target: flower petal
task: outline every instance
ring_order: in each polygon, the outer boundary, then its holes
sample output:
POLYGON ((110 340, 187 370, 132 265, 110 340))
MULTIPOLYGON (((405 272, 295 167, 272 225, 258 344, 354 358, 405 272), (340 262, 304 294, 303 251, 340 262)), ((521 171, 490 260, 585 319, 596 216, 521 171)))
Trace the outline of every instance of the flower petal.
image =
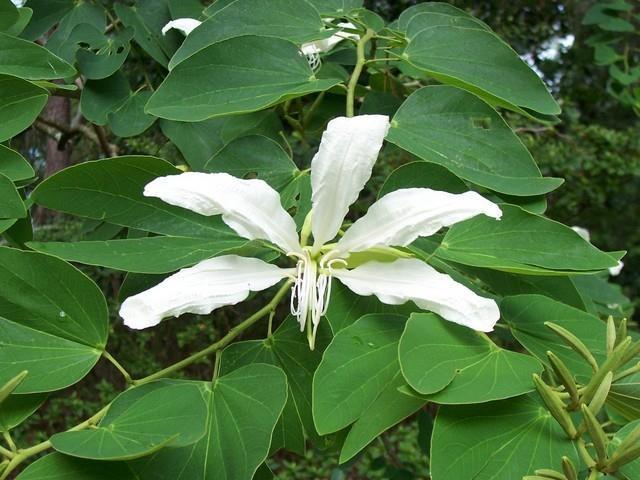
POLYGON ((202 22, 198 20, 190 18, 178 18, 167 23, 162 29, 162 34, 165 35, 168 31, 172 29, 176 29, 180 31, 185 35, 187 35, 201 24, 202 22))
POLYGON ((257 239, 268 240, 281 248, 285 253, 301 251, 294 220, 282 207, 279 194, 264 181, 257 179, 246 180, 237 178, 225 173, 210 173, 186 172, 186 173, 157 178, 145 186, 144 195, 159 198, 170 204, 182 207, 207 216, 222 214, 223 221, 240 235, 250 240, 257 239))
MULTIPOLYGON (((355 39, 359 39, 359 35, 354 33, 339 31, 327 38, 306 43, 301 46, 302 53, 306 55, 311 55, 330 51, 335 46, 342 41, 349 38, 355 39)), ((357 29, 356 26, 349 22, 338 23, 339 27, 351 29, 357 29)))
POLYGON ((359 193, 371 175, 372 168, 389 127, 389 118, 383 115, 362 115, 350 118, 339 117, 330 121, 323 135, 319 150, 313 159, 311 165, 312 201, 312 230, 314 237, 314 246, 318 248, 335 237, 350 206, 357 198, 359 193))
POLYGON ((375 295, 383 303, 397 305, 411 300, 420 308, 437 313, 445 319, 480 331, 491 331, 500 316, 498 306, 493 300, 479 296, 447 275, 438 272, 427 264, 417 259, 399 259, 391 263, 369 262, 352 270, 336 269, 331 273, 356 294, 363 295, 375 295))
POLYGON ((388 246, 407 246, 418 237, 432 235, 442 228, 482 214, 499 219, 502 213, 499 207, 475 192, 466 192, 462 194, 455 194, 423 188, 399 189, 384 196, 370 207, 367 213, 353 224, 335 246, 343 255, 352 252, 362 251, 373 247, 388 246))
POLYGON ((618 261, 618 264, 614 267, 610 267, 608 270, 610 275, 613 276, 618 276, 621 272, 624 266, 624 264, 622 261, 618 261))
POLYGON ((268 288, 292 273, 290 269, 282 269, 258 259, 229 255, 205 260, 192 267, 181 270, 150 289, 126 299, 121 306, 119 314, 124 320, 125 325, 133 329, 142 329, 157 325, 164 318, 173 316, 177 317, 184 313, 207 314, 217 308, 227 305, 233 305, 247 298, 251 291, 259 291, 268 288))
POLYGON ((585 228, 578 226, 572 226, 571 228, 582 238, 588 242, 590 242, 590 232, 585 228))

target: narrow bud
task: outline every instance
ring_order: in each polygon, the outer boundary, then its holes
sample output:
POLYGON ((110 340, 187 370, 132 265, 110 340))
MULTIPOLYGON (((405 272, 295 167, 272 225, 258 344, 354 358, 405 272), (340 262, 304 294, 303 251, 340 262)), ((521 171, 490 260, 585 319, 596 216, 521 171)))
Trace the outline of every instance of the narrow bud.
POLYGON ((616 335, 617 335, 615 323, 612 316, 610 315, 607 320, 606 343, 606 349, 607 355, 610 355, 615 347, 616 343, 616 335))
POLYGON ((561 337, 568 345, 588 362, 594 371, 598 371, 598 365, 595 359, 589 350, 579 338, 564 328, 551 322, 545 322, 545 326, 561 337))
POLYGON ((599 386, 594 393, 593 398, 589 404, 589 408, 591 412, 595 415, 597 415, 605 403, 610 390, 613 378, 613 372, 609 371, 599 386))
POLYGON ((585 403, 590 403, 596 392, 605 379, 608 373, 613 371, 620 366, 621 366, 626 353, 631 343, 631 337, 628 337, 618 345, 617 345, 611 354, 599 369, 595 372, 582 394, 582 401, 585 403))
POLYGON ((561 473, 550 469, 539 469, 534 472, 537 476, 547 479, 556 480, 567 480, 565 476, 561 473))
POLYGON ((549 477, 546 477, 537 475, 534 475, 530 476, 526 476, 521 479, 523 480, 549 480, 549 477))
MULTIPOLYGON (((640 340, 630 344, 630 345, 626 352, 625 352, 620 364, 623 365, 630 361, 631 360, 639 354, 640 354, 640 340)), ((631 337, 626 337, 629 338, 631 337)))
POLYGON ((595 416, 591 411, 590 408, 583 404, 581 408, 584 420, 585 423, 593 444, 596 451, 597 459, 597 465, 601 467, 605 465, 607 461, 607 438, 605 433, 595 416))
POLYGON ((578 476, 575 467, 569 458, 563 455, 562 460, 562 469, 565 476, 568 480, 578 480, 578 476))
POLYGON ((548 410, 560 425, 570 438, 575 438, 577 431, 567 410, 565 405, 555 392, 547 385, 542 380, 537 374, 533 374, 533 381, 537 391, 546 406, 548 410))
POLYGON ((623 318, 620 322, 618 326, 616 335, 617 341, 616 339, 616 344, 618 343, 627 337, 627 319, 623 318))
POLYGON ((17 375, 8 381, 5 385, 0 388, 0 404, 6 400, 9 396, 22 382, 28 374, 27 370, 21 372, 17 375))
POLYGON ((640 458, 640 444, 623 452, 619 450, 616 451, 608 462, 605 469, 608 472, 614 472, 623 466, 639 458, 640 458))
POLYGON ((627 450, 631 449, 637 446, 640 442, 640 425, 638 425, 624 438, 617 448, 615 452, 623 452, 627 450))
POLYGON ((551 351, 547 351, 547 355, 554 372, 570 396, 572 403, 576 405, 579 400, 578 389, 573 376, 568 368, 560 358, 551 351))

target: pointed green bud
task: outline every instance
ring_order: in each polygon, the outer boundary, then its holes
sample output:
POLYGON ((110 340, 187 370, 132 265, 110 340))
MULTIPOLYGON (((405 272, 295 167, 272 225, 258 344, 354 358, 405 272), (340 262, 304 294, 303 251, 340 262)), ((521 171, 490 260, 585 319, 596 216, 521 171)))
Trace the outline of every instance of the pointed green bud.
POLYGON ((624 341, 617 345, 611 354, 599 369, 595 373, 592 377, 582 393, 582 399, 583 403, 590 403, 596 392, 605 379, 608 373, 613 371, 621 365, 624 357, 631 343, 631 337, 627 337, 624 341))
POLYGON ((554 470, 548 469, 539 469, 534 471, 534 473, 539 476, 546 479, 557 480, 567 480, 565 476, 561 473, 554 470))
POLYGON ((566 408, 566 406, 555 392, 536 374, 533 374, 533 381, 537 391, 548 410, 560 425, 570 438, 575 438, 577 431, 566 408))
POLYGON ((589 350, 579 338, 564 328, 551 322, 545 322, 545 326, 553 331, 564 340, 564 342, 585 359, 590 365, 594 371, 598 371, 598 365, 595 359, 589 350))
POLYGON ((568 480, 578 480, 578 475, 574 465, 571 461, 567 456, 562 456, 562 469, 565 476, 568 480))
POLYGON ((606 466, 605 471, 610 472, 614 472, 623 466, 639 458, 640 458, 640 445, 636 445, 636 446, 626 450, 623 452, 617 449, 608 462, 606 466))
POLYGON ((579 400, 578 389, 574 378, 568 368, 560 358, 551 351, 547 351, 546 353, 555 374, 566 390, 569 394, 573 404, 577 405, 579 400))
POLYGON ((616 345, 621 341, 627 337, 627 322, 628 322, 626 318, 623 318, 620 322, 617 329, 616 338, 616 345))
POLYGON ((614 348, 615 348, 617 335, 615 323, 612 316, 610 315, 607 320, 606 341, 606 349, 607 355, 610 355, 614 348))
POLYGON ((598 466, 604 466, 607 461, 607 439, 606 434, 597 419, 588 406, 582 404, 581 407, 582 415, 596 452, 598 466))
POLYGON ((618 446, 616 450, 618 452, 622 452, 633 448, 640 444, 640 425, 638 425, 626 436, 618 446))
POLYGON ((608 396, 611 386, 613 378, 613 372, 609 371, 599 386, 594 393, 593 398, 589 404, 589 408, 591 412, 595 415, 597 415, 604 405, 608 396))
POLYGON ((526 476, 521 479, 523 480, 549 480, 549 477, 545 477, 537 475, 534 475, 530 476, 526 476))
MULTIPOLYGON (((637 356, 640 352, 640 339, 639 341, 633 342, 629 347, 625 353, 620 364, 623 365, 627 363, 637 356)), ((631 337, 626 337, 629 338, 631 337)))
POLYGON ((21 372, 17 375, 8 381, 5 385, 0 388, 0 404, 6 400, 9 396, 20 384, 28 374, 27 370, 21 372))

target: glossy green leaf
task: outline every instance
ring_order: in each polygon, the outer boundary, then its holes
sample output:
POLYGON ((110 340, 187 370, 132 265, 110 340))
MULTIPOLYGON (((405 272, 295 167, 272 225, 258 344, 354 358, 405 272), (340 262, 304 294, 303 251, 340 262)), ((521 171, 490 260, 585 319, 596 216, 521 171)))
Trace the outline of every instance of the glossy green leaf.
POLYGON ((434 163, 418 161, 419 162, 412 162, 397 168, 388 176, 380 190, 377 198, 379 198, 395 190, 407 188, 427 188, 454 193, 463 193, 469 190, 465 183, 458 177, 452 173, 446 168, 434 163))
MULTIPOLYGON (((76 57, 79 69, 88 79, 103 79, 109 77, 122 67, 130 51, 130 41, 133 36, 133 29, 127 29, 120 31, 111 37, 105 37, 100 30, 95 29, 95 33, 97 34, 96 41, 80 43, 80 47, 76 52, 76 57)), ((75 28, 83 27, 86 25, 81 25, 75 28)))
POLYGON ((459 177, 486 188, 513 195, 525 196, 542 194, 554 190, 563 182, 559 178, 543 178, 531 155, 520 140, 495 110, 471 93, 449 86, 431 86, 419 89, 404 102, 393 118, 387 140, 427 161, 442 165, 459 177))
POLYGON ((30 197, 37 203, 48 208, 86 217, 161 234, 199 238, 218 238, 221 231, 228 232, 227 228, 218 217, 206 217, 181 208, 172 206, 158 199, 143 196, 143 191, 146 184, 160 176, 183 173, 167 162, 158 158, 146 156, 123 156, 83 163, 63 170, 48 178, 35 189, 30 197))
POLYGON ((18 181, 30 179, 35 176, 35 172, 29 163, 17 152, 3 145, 0 145, 0 173, 4 175, 13 181, 18 181))
POLYGON ((545 322, 552 322, 564 328, 574 334, 586 345, 597 360, 603 360, 606 355, 605 345, 606 331, 606 324, 596 317, 587 313, 541 295, 518 295, 504 298, 500 304, 500 308, 503 319, 507 324, 518 341, 531 353, 544 363, 549 364, 545 353, 550 350, 556 354, 567 366, 573 373, 587 376, 591 375, 591 369, 584 359, 575 352, 556 334, 544 325, 545 322))
POLYGON ((455 225, 450 228, 436 252, 437 256, 443 259, 467 265, 523 274, 544 275, 589 272, 605 269, 617 265, 616 259, 587 242, 569 227, 539 215, 527 212, 513 205, 500 204, 503 214, 501 220, 497 221, 491 218, 481 215, 455 225))
POLYGON ((79 47, 79 42, 87 42, 86 33, 93 31, 92 37, 99 36, 106 29, 106 12, 103 6, 90 2, 76 2, 73 7, 61 20, 47 42, 47 48, 61 58, 70 63, 75 62, 75 54, 79 47))
POLYGON ((632 301, 624 295, 622 288, 619 284, 610 282, 608 272, 603 275, 576 275, 572 277, 572 281, 581 295, 585 298, 593 302, 598 312, 603 316, 614 315, 614 317, 623 317, 628 316, 632 308, 632 301))
POLYGON ((29 0, 29 8, 33 10, 33 14, 31 19, 21 36, 29 40, 34 40, 38 38, 57 23, 73 8, 74 4, 73 0, 29 0))
POLYGON ((18 9, 16 7, 10 0, 0 0, 0 32, 6 31, 14 24, 18 21, 19 17, 18 9))
POLYGON ((0 325, 0 384, 5 382, 23 370, 28 370, 29 374, 17 389, 16 393, 35 393, 56 390, 69 386, 84 377, 97 361, 106 342, 108 329, 108 319, 106 302, 100 290, 88 277, 60 259, 39 253, 23 251, 2 247, 0 251, 0 325))
POLYGON ((0 32, 0 73, 11 75, 27 79, 58 79, 75 75, 75 70, 72 66, 43 47, 35 43, 4 34, 0 32))
POLYGON ((31 242, 27 245, 35 250, 57 256, 66 260, 85 264, 102 266, 123 271, 154 274, 172 272, 245 245, 248 241, 232 233, 220 232, 219 238, 192 238, 165 236, 99 241, 69 242, 31 242))
POLYGON ((131 95, 128 81, 121 72, 117 72, 113 75, 101 80, 91 80, 87 81, 81 95, 80 108, 84 116, 89 120, 99 125, 107 125, 109 114, 116 111, 125 105, 131 95))
POLYGON ((58 452, 81 458, 101 460, 122 460, 133 459, 148 455, 165 447, 177 448, 192 445, 204 436, 207 416, 207 405, 197 382, 166 383, 161 381, 148 384, 126 391, 118 396, 111 405, 107 413, 96 428, 84 430, 59 433, 51 436, 51 443, 58 452))
POLYGON ((542 371, 542 365, 534 357, 500 348, 485 335, 459 325, 445 321, 435 314, 411 314, 400 340, 398 352, 403 375, 411 387, 430 401, 443 404, 480 403, 517 396, 533 390, 532 375, 542 371))
POLYGON ((174 68, 151 98, 147 106, 147 112, 158 117, 182 121, 200 121, 217 116, 255 111, 268 107, 286 99, 328 89, 340 83, 340 79, 316 79, 305 57, 300 54, 297 46, 285 40, 270 37, 244 36, 223 41, 202 49, 174 68), (261 75, 254 75, 257 70, 261 75))
POLYGON ((347 13, 354 9, 362 7, 363 3, 363 0, 309 0, 309 3, 315 6, 320 13, 324 15, 337 15, 347 13))
MULTIPOLYGON (((44 107, 47 101, 48 95, 46 90, 27 81, 13 76, 0 74, 0 116, 3 120, 0 124, 0 141, 6 140, 18 134, 27 128, 33 123, 44 107)), ((0 45, 0 58, 2 53, 0 45)))
POLYGON ((0 403, 0 432, 8 431, 19 425, 36 411, 44 402, 47 398, 47 394, 31 394, 29 395, 10 395, 7 399, 0 403))
POLYGON ((407 317, 387 314, 369 314, 337 333, 325 351, 323 358, 315 373, 313 381, 313 417, 318 433, 325 434, 335 432, 351 424, 363 415, 385 389, 394 379, 399 369, 397 358, 398 342, 407 317), (358 388, 354 388, 354 379, 358 379, 358 388))
POLYGON ((124 462, 116 462, 94 461, 76 458, 56 453, 52 453, 40 458, 26 468, 18 477, 19 480, 115 480, 138 480, 124 462))
POLYGON ((20 195, 16 189, 12 181, 8 177, 1 173, 0 174, 0 218, 22 218, 26 216, 26 211, 25 206, 20 195))
POLYGON ((202 171, 206 162, 226 145, 237 138, 247 135, 261 135, 275 140, 279 138, 279 133, 282 127, 276 114, 272 111, 263 111, 242 115, 237 115, 215 118, 201 122, 178 122, 161 119, 160 125, 164 134, 176 145, 192 169, 202 171))
POLYGON ((156 118, 144 112, 144 107, 151 96, 151 91, 140 91, 131 94, 127 100, 116 110, 108 113, 107 117, 109 125, 113 133, 118 136, 124 138, 139 135, 148 129, 155 122, 156 118))
POLYGON ((442 2, 424 2, 410 7, 402 11, 397 21, 397 29, 403 32, 408 32, 410 24, 417 20, 421 23, 425 20, 420 17, 435 17, 437 21, 439 17, 444 16, 471 20, 476 23, 475 27, 490 30, 489 27, 478 19, 470 15, 466 12, 450 4, 442 2))
POLYGON ((217 11, 187 36, 182 45, 168 63, 171 70, 182 61, 206 47, 231 38, 247 35, 271 36, 285 39, 297 44, 316 39, 326 27, 316 9, 305 0, 271 0, 267 2, 260 0, 234 0, 226 7, 217 11))
POLYGON ((431 452, 431 473, 433 480, 514 480, 533 473, 535 469, 556 467, 564 454, 576 465, 580 465, 575 447, 552 416, 532 395, 479 405, 459 406, 445 406, 440 408, 435 422, 431 452))
POLYGON ((501 106, 525 113, 531 111, 547 116, 559 114, 560 108, 548 91, 543 82, 518 55, 518 54, 492 32, 486 30, 456 26, 433 26, 420 31, 412 37, 403 55, 412 65, 429 75, 444 83, 458 86, 482 97, 494 105, 501 106))
POLYGON ((147 478, 157 480, 202 480, 217 479, 250 480, 267 456, 273 431, 287 400, 287 386, 285 374, 278 367, 262 364, 252 364, 238 369, 215 380, 212 391, 207 383, 205 388, 209 411, 205 437, 193 446, 179 449, 165 449, 152 456, 130 464, 138 478, 147 478))
POLYGON ((32 18, 33 12, 32 8, 22 7, 18 9, 18 20, 11 25, 11 27, 6 30, 6 33, 13 36, 21 36, 21 35, 32 18))
POLYGON ((304 454, 305 448, 305 435, 317 441, 318 437, 311 414, 312 397, 312 383, 313 375, 321 359, 323 352, 331 338, 329 329, 326 324, 320 326, 316 340, 315 349, 311 352, 305 335, 300 332, 298 324, 293 317, 288 316, 272 336, 264 340, 253 340, 234 343, 225 349, 221 359, 221 375, 243 366, 254 363, 264 363, 280 367, 287 376, 289 391, 287 404, 275 430, 272 446, 272 451, 283 446, 289 451, 304 454))
POLYGON ((640 419, 640 374, 637 373, 618 380, 614 382, 607 398, 607 405, 614 408, 620 414, 628 420, 635 420, 640 419))

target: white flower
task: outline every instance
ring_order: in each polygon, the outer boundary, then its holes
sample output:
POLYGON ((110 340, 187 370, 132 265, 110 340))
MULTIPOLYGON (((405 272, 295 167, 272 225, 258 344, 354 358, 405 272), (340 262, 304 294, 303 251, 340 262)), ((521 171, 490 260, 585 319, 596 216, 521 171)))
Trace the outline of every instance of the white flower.
POLYGON ((178 18, 167 23, 162 29, 162 34, 165 35, 169 30, 174 29, 178 30, 185 35, 187 35, 202 23, 201 21, 195 19, 189 18, 178 18))
MULTIPOLYGON (((586 229, 582 227, 578 226, 572 226, 571 228, 581 237, 588 242, 590 242, 590 232, 586 229)), ((624 263, 622 261, 618 261, 618 264, 614 267, 608 268, 608 271, 611 276, 618 276, 621 272, 622 268, 624 267, 624 263)))
POLYGON ((24 6, 26 2, 26 0, 11 0, 15 7, 20 8, 24 6))
POLYGON ((123 303, 120 313, 128 327, 139 329, 157 325, 163 318, 188 312, 206 314, 223 305, 233 305, 247 298, 250 292, 265 289, 285 278, 292 278, 291 312, 296 317, 302 331, 306 328, 312 349, 318 324, 328 308, 332 278, 336 278, 355 293, 362 295, 375 295, 383 303, 396 305, 411 301, 421 308, 435 312, 448 320, 481 331, 491 331, 500 314, 495 301, 479 296, 447 275, 438 272, 426 263, 394 248, 407 246, 419 237, 432 235, 442 228, 481 214, 499 219, 502 213, 498 206, 474 192, 455 194, 423 188, 400 189, 383 196, 334 243, 348 210, 367 182, 389 126, 388 116, 364 115, 351 118, 340 117, 330 121, 311 165, 312 209, 299 239, 294 221, 281 205, 279 194, 260 179, 240 179, 224 173, 205 173, 189 172, 155 179, 146 186, 144 194, 204 215, 222 215, 223 222, 246 239, 268 240, 296 262, 295 268, 280 268, 257 259, 230 255, 216 257, 180 271, 149 290, 129 298, 123 303), (348 263, 352 252, 382 251, 394 254, 391 262, 368 261, 354 268, 348 263), (307 245, 307 239, 312 233, 314 243, 307 245))

